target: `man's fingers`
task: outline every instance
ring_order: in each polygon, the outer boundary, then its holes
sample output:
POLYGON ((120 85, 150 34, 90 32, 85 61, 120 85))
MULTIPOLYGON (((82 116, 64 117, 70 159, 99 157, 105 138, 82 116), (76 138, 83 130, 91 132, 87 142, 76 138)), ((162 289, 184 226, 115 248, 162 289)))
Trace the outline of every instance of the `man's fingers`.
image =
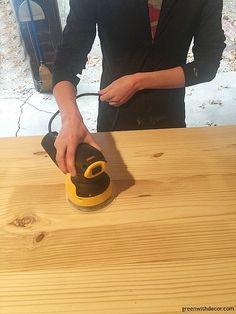
POLYGON ((76 148, 78 147, 69 147, 71 148, 67 148, 66 155, 66 163, 68 172, 73 176, 77 175, 76 174, 75 159, 76 148))
POLYGON ((102 150, 100 146, 94 141, 90 142, 90 145, 94 147, 100 151, 102 150))
POLYGON ((99 92, 100 96, 100 99, 101 101, 110 102, 112 99, 114 102, 116 97, 113 95, 111 87, 110 86, 104 89, 99 92))
POLYGON ((101 96, 102 95, 106 93, 110 90, 110 85, 108 85, 108 86, 102 89, 98 92, 101 96))
MULTIPOLYGON (((71 148, 67 148, 66 157, 66 164, 68 172, 73 176, 76 176, 76 169, 75 160, 76 150, 78 146, 71 148)), ((101 149, 99 145, 94 141, 92 137, 87 141, 86 140, 83 142, 87 143, 92 146, 101 151, 101 149)))
POLYGON ((55 147, 57 152, 56 157, 56 161, 58 166, 64 174, 69 173, 73 176, 77 175, 76 174, 76 172, 75 157, 77 148, 80 143, 87 143, 99 150, 101 151, 100 147, 95 141, 85 126, 83 126, 83 127, 78 134, 71 134, 66 130, 62 130, 62 131, 58 136, 55 142, 55 147))
POLYGON ((96 142, 90 134, 89 135, 85 137, 84 142, 94 147, 100 151, 102 150, 101 148, 96 142))
POLYGON ((109 102, 113 97, 110 95, 106 93, 107 94, 105 94, 101 96, 100 97, 101 102, 102 101, 109 102))
POLYGON ((103 101, 107 102, 111 105, 118 105, 120 104, 120 100, 116 97, 112 96, 110 96, 106 94, 107 95, 105 95, 102 97, 100 97, 100 100, 103 101))
POLYGON ((58 166, 61 170, 62 172, 66 174, 68 172, 67 170, 65 156, 66 158, 66 147, 64 147, 57 150, 56 158, 56 161, 58 166))

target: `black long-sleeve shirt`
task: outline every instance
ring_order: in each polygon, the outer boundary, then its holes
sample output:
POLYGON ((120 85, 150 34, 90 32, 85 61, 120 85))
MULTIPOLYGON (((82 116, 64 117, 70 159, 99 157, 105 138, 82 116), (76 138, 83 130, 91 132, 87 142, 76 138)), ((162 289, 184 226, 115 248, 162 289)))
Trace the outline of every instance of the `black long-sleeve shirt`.
MULTIPOLYGON (((53 77, 53 85, 65 80, 71 82, 76 86, 79 81, 77 74, 82 72, 87 61, 87 57, 95 38, 97 25, 103 57, 103 71, 101 81, 101 88, 105 87, 118 78, 128 74, 140 72, 156 71, 181 66, 184 71, 187 86, 212 80, 215 76, 221 60, 225 39, 221 23, 223 0, 163 0, 160 18, 154 40, 152 40, 147 0, 70 0, 70 10, 63 36, 63 41, 58 50, 53 77), (193 50, 194 61, 186 64, 187 54, 193 38, 194 40, 193 50)), ((185 88, 157 90, 146 90, 138 92, 125 105, 115 108, 104 102, 99 102, 98 131, 109 131, 113 129, 131 129, 161 127, 164 120, 169 121, 167 127, 184 126, 185 114, 184 102, 185 88)))

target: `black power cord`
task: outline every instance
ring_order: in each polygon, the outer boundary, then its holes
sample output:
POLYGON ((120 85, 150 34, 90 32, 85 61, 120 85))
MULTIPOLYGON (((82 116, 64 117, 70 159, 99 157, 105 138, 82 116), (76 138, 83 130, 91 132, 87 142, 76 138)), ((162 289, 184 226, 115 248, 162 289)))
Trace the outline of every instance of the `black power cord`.
MULTIPOLYGON (((52 124, 55 118, 60 112, 59 110, 56 112, 55 112, 49 121, 48 128, 49 133, 53 133, 52 128, 52 124)), ((77 95, 76 99, 86 96, 101 96, 97 93, 85 93, 77 95)))

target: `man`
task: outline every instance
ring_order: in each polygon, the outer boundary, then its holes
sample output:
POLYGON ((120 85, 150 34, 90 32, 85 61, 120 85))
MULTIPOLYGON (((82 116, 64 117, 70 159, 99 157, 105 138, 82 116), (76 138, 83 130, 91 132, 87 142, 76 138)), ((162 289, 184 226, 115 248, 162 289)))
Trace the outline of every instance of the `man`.
POLYGON ((103 65, 97 126, 98 131, 158 128, 185 127, 185 107, 184 103, 185 87, 212 80, 215 76, 225 47, 221 21, 223 0, 217 0, 89 0, 70 0, 70 10, 63 36, 63 41, 58 50, 53 78, 54 94, 61 113, 62 127, 55 144, 57 151, 57 162, 62 171, 75 174, 74 158, 77 145, 81 142, 85 142, 99 148, 84 124, 76 103, 76 87, 79 81, 76 75, 82 72, 87 60, 87 56, 94 42, 97 26, 103 55, 103 65), (192 40, 194 40, 193 52, 194 62, 186 63, 187 54, 192 40))

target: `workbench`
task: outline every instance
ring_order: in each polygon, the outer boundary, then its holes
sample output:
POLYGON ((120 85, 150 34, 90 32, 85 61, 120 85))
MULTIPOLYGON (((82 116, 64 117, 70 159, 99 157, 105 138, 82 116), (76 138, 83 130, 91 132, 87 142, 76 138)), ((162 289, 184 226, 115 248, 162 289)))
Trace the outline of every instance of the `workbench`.
POLYGON ((116 196, 109 206, 96 212, 86 213, 69 207, 65 199, 64 176, 43 150, 40 144, 42 137, 1 138, 0 177, 0 314, 64 313, 109 314, 171 314, 192 311, 192 307, 229 307, 228 313, 236 313, 236 126, 99 133, 94 135, 109 163, 109 170, 116 196))

